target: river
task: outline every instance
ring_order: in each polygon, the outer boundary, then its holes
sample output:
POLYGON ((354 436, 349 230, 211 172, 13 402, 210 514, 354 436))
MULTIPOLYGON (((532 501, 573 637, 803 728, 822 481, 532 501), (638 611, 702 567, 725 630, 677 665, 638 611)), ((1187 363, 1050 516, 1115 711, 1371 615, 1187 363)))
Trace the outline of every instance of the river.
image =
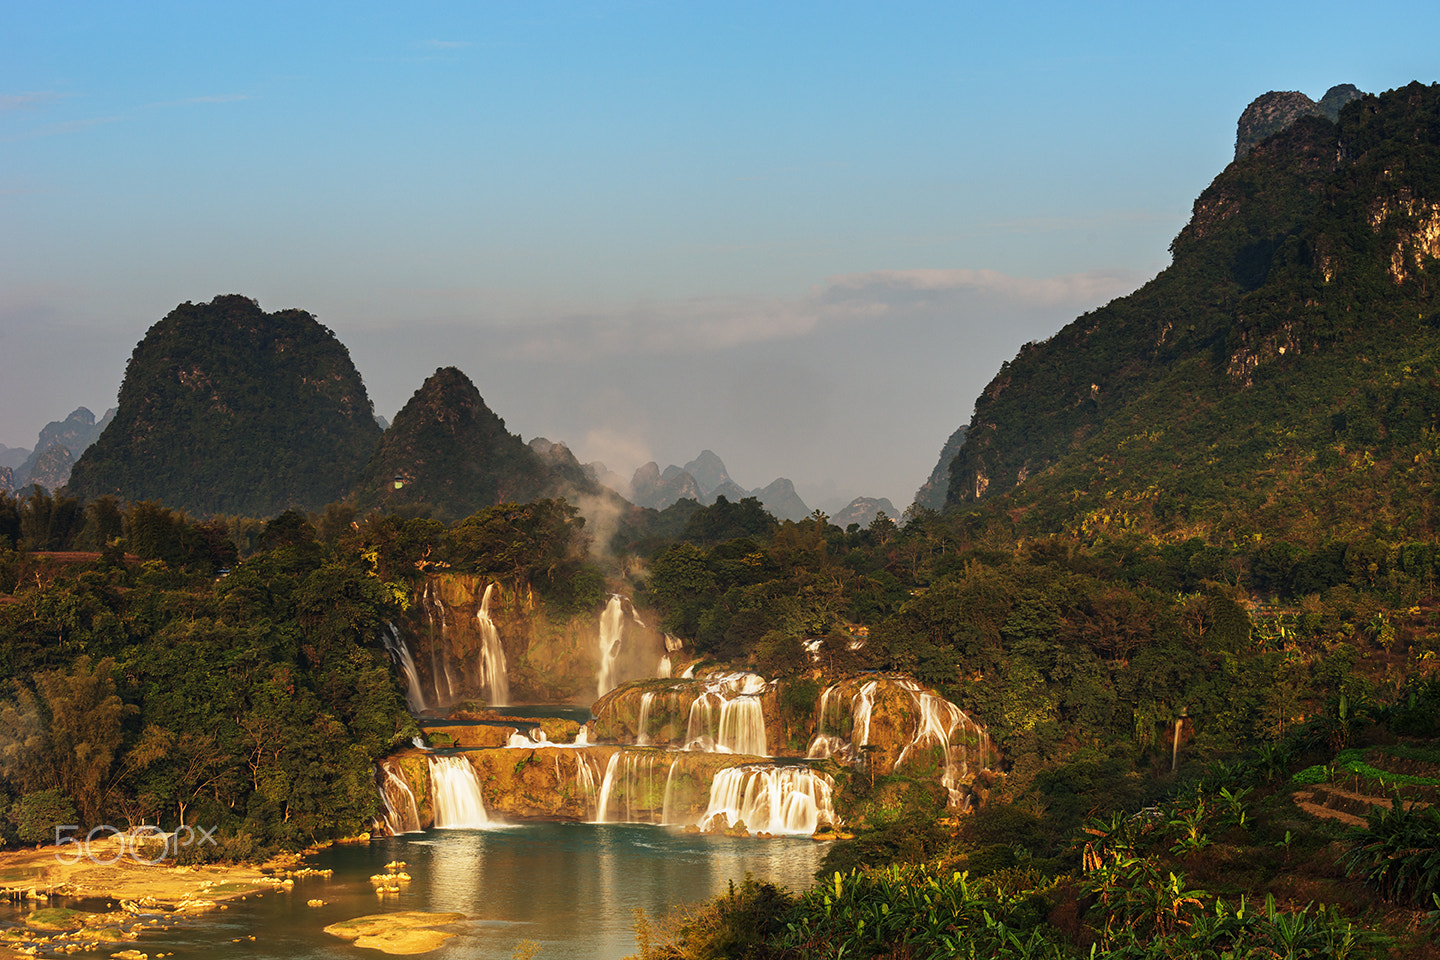
POLYGON ((534 960, 616 960, 636 952, 633 923, 636 908, 657 919, 675 906, 712 897, 749 874, 799 891, 807 887, 828 847, 807 839, 751 839, 692 834, 650 825, 551 822, 476 830, 434 830, 328 849, 306 860, 306 865, 333 869, 334 876, 298 878, 293 889, 230 901, 228 909, 192 919, 170 929, 148 931, 133 947, 147 954, 211 960, 238 958, 350 958, 383 956, 323 933, 325 925, 374 913, 408 910, 458 912, 472 918, 454 927, 460 934, 426 956, 438 960, 511 960, 520 940, 539 944, 534 960), (392 860, 403 860, 412 879, 398 894, 377 895, 369 879, 392 860), (325 900, 325 906, 307 907, 311 899, 325 900))

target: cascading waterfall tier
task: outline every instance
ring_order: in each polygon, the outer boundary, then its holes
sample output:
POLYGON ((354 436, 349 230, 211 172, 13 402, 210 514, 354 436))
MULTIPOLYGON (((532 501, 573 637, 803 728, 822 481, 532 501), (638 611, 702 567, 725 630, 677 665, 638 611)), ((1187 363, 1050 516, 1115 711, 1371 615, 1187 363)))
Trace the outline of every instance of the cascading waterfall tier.
POLYGON ((626 617, 623 598, 618 595, 611 595, 599 619, 598 636, 597 698, 602 697, 618 685, 615 671, 616 663, 620 655, 626 617))
POLYGON ((702 680, 700 693, 691 704, 686 736, 686 749, 706 749, 757 756, 768 756, 768 751, 763 708, 760 698, 769 686, 763 677, 750 673, 732 673, 706 677, 702 680))
MULTIPOLYGON (((781 711, 778 685, 753 674, 709 672, 694 680, 640 680, 619 687, 595 704, 593 720, 572 743, 549 742, 571 737, 565 727, 546 720, 547 728, 515 717, 513 726, 484 723, 435 727, 466 751, 463 755, 415 750, 402 751, 393 772, 409 779, 421 826, 468 827, 488 825, 496 812, 505 817, 661 824, 711 831, 804 835, 840 826, 831 779, 813 763, 829 757, 881 776, 897 773, 943 784, 953 810, 966 810, 976 774, 993 766, 996 757, 984 729, 953 704, 904 676, 872 675, 848 679, 825 689, 817 699, 813 725, 781 711), (765 763, 772 744, 807 743, 809 760, 779 758, 765 763)), ((376 773, 386 812, 376 829, 392 832, 411 829, 403 794, 381 771, 376 773)))
POLYGON ((478 829, 490 826, 492 822, 486 810, 475 769, 463 756, 433 756, 429 756, 429 771, 432 784, 431 795, 434 799, 434 826, 440 829, 478 829))
POLYGON ((816 731, 806 754, 812 759, 834 758, 884 774, 903 769, 916 775, 934 771, 945 788, 952 808, 964 809, 968 802, 964 787, 975 773, 988 767, 994 753, 986 730, 954 704, 927 690, 908 677, 884 676, 866 679, 847 679, 824 690, 817 704, 816 731))
POLYGON ((769 756, 764 698, 773 692, 775 686, 756 674, 743 672, 710 673, 700 678, 678 678, 662 683, 647 680, 643 686, 630 685, 600 700, 594 707, 599 738, 645 746, 667 746, 705 752, 717 752, 769 756))
POLYGON ((823 826, 833 826, 837 823, 832 802, 834 783, 828 776, 804 766, 762 766, 749 765, 723 769, 716 774, 710 793, 710 802, 700 822, 702 831, 744 829, 753 834, 782 835, 812 835, 823 826))

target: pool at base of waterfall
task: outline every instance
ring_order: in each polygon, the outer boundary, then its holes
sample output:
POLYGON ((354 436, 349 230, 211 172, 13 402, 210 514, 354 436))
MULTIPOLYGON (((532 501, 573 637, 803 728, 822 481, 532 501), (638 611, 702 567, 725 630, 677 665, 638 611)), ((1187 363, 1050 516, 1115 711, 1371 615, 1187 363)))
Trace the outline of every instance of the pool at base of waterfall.
MULTIPOLYGON (((224 960, 235 958, 352 958, 374 954, 324 932, 324 927, 374 914, 413 911, 463 914, 465 918, 440 928, 455 935, 423 956, 440 960, 511 960, 521 940, 537 944, 536 960, 617 960, 635 953, 634 918, 637 907, 654 921, 675 907, 713 897, 748 875, 799 891, 807 888, 828 847, 805 838, 737 839, 648 825, 547 822, 474 829, 437 829, 326 849, 306 860, 306 866, 333 870, 333 875, 300 877, 291 889, 229 902, 228 907, 170 925, 169 930, 149 929, 127 946, 146 954, 224 960), (377 893, 372 877, 403 872, 410 879, 387 884, 399 890, 377 893), (404 868, 385 869, 398 860, 404 868)), ((11 922, 27 911, 4 910, 11 922)))

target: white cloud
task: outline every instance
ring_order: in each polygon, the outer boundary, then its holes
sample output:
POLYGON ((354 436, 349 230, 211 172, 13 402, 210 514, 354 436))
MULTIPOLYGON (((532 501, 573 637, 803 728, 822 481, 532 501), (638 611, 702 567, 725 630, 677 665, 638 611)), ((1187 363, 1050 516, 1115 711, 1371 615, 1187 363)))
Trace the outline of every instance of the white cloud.
POLYGON ((14 94, 0 94, 0 112, 22 109, 38 105, 52 100, 59 99, 68 95, 50 91, 32 91, 14 94))
POLYGON ((953 269, 883 270, 832 277, 805 297, 793 299, 710 298, 647 302, 625 309, 575 313, 556 319, 533 318, 496 331, 506 355, 516 360, 562 362, 625 354, 672 355, 703 354, 807 337, 824 328, 872 324, 901 324, 913 321, 991 319, 1018 312, 1068 312, 1072 317, 1134 290, 1143 280, 1131 272, 1094 272, 1046 278, 1015 277, 989 270, 953 269))

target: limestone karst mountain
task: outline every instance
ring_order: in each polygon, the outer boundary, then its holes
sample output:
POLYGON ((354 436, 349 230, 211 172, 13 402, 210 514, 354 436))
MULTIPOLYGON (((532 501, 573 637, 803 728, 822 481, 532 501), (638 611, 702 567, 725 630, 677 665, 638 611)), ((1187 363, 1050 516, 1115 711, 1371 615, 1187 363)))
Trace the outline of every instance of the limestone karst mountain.
POLYGON ((600 489, 564 446, 547 441, 531 446, 507 431, 503 420, 487 407, 474 384, 458 368, 437 368, 395 417, 365 468, 353 498, 360 508, 411 509, 426 507, 437 517, 459 519, 501 502, 525 502, 542 497, 595 495, 600 489))
POLYGON ((1050 530, 1060 524, 1171 535, 1230 537, 1254 533, 1303 543, 1362 534, 1382 523, 1422 533, 1436 529, 1430 448, 1440 423, 1440 301, 1440 85, 1414 85, 1348 103, 1335 123, 1318 116, 1302 117, 1231 164, 1196 201, 1192 218, 1172 244, 1173 264, 1141 289, 1077 319, 1044 343, 1027 343, 985 388, 951 470, 948 504, 965 507, 1004 495, 1004 522, 1026 530, 1050 530))
POLYGON ((148 330, 130 358, 113 421, 74 465, 67 490, 87 500, 110 494, 129 501, 152 500, 200 514, 225 513, 269 517, 291 507, 314 509, 339 499, 352 487, 380 435, 365 387, 344 345, 309 313, 294 309, 267 313, 249 297, 225 294, 207 303, 183 303, 148 330))
POLYGON ((882 511, 891 521, 898 522, 900 518, 892 502, 885 498, 858 497, 854 499, 847 507, 830 518, 829 522, 843 530, 854 524, 867 529, 882 511))
POLYGON ((113 418, 116 411, 112 407, 99 422, 88 408, 82 406, 73 411, 62 421, 52 421, 41 430, 34 447, 14 470, 13 483, 16 489, 35 484, 52 491, 66 485, 73 462, 96 440, 113 418))
POLYGON ((719 456, 707 449, 683 467, 671 465, 662 472, 655 462, 646 463, 636 470, 627 489, 619 491, 638 506, 663 509, 682 499, 692 499, 703 505, 712 505, 720 496, 731 502, 755 496, 777 519, 799 521, 811 512, 795 490, 792 481, 779 477, 767 486, 747 490, 733 480, 719 456))
POLYGON ((963 425, 952 433, 943 446, 937 464, 925 482, 917 491, 912 502, 924 508, 938 511, 944 508, 949 485, 949 468, 964 441, 968 426, 963 425))

